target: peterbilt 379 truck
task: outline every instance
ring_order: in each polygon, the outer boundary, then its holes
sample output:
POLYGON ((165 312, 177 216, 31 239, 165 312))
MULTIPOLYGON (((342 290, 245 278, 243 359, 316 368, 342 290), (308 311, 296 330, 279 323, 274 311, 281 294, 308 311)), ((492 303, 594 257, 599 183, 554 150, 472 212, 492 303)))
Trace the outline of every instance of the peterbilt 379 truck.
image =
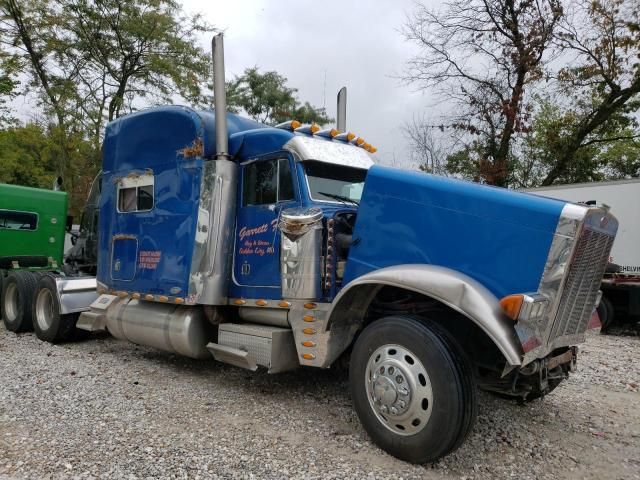
POLYGON ((543 396, 557 386, 575 366, 578 344, 582 342, 599 295, 599 286, 618 225, 609 211, 501 189, 375 165, 368 144, 350 134, 287 122, 276 129, 226 112, 221 37, 214 38, 215 112, 175 106, 154 108, 125 116, 109 124, 105 134, 99 235, 98 298, 80 318, 77 327, 92 331, 107 330, 116 337, 196 358, 211 358, 253 370, 263 366, 272 374, 300 367, 326 368, 348 363, 353 406, 370 437, 387 452, 412 462, 432 461, 460 446, 475 421, 477 386, 525 400, 543 396))

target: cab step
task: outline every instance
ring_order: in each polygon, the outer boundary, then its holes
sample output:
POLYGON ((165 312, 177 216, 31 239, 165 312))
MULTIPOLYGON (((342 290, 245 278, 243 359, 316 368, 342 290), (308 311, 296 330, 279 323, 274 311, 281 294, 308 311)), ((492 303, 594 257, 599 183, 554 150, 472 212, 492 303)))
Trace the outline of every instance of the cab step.
POLYGON ((256 370, 258 366, 267 367, 269 373, 277 373, 293 369, 299 366, 298 358, 292 329, 279 327, 254 324, 223 323, 219 325, 218 336, 218 343, 210 343, 206 346, 216 360, 251 370, 256 370))

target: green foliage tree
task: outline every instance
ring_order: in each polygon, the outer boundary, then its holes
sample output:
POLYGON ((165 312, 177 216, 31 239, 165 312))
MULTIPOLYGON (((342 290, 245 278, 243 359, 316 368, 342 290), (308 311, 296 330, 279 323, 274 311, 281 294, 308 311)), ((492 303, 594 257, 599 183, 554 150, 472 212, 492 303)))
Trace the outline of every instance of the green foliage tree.
POLYGON ((227 87, 229 108, 237 110, 242 109, 255 120, 266 124, 273 125, 289 120, 295 119, 303 123, 312 123, 325 124, 334 121, 327 116, 324 108, 313 107, 308 101, 302 105, 296 97, 297 89, 287 86, 287 78, 274 71, 261 73, 257 67, 245 69, 243 74, 228 83, 227 87))

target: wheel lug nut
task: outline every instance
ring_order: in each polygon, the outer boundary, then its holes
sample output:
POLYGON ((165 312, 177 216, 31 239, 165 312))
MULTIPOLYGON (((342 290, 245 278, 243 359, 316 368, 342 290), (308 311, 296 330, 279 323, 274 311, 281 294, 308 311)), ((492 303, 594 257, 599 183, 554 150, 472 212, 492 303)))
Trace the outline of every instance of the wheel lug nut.
POLYGON ((398 389, 398 390, 400 394, 405 396, 408 395, 409 391, 405 388, 402 388, 398 389))
POLYGON ((405 408, 406 404, 404 401, 400 400, 398 403, 398 407, 401 408, 405 408))
POLYGON ((393 415, 397 415, 398 411, 395 407, 391 407, 390 412, 393 415))
POLYGON ((399 376, 396 376, 396 382, 400 384, 403 382, 403 377, 401 375, 397 375, 399 376))
POLYGON ((385 368, 383 365, 380 369, 380 373, 383 374, 385 373, 385 368))
POLYGON ((395 369, 393 368, 395 367, 389 367, 388 372, 391 376, 393 374, 395 369))
POLYGON ((388 410, 387 406, 383 405, 380 409, 381 413, 387 413, 388 411, 388 410))

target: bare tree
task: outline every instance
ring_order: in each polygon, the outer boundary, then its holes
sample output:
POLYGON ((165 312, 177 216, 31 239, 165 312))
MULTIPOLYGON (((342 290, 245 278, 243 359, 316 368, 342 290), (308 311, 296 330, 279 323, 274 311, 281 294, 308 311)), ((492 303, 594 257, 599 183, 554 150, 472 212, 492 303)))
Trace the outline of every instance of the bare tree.
POLYGON ((509 181, 511 143, 514 136, 526 128, 528 116, 525 99, 525 92, 529 84, 541 78, 546 54, 562 11, 561 0, 470 0, 465 2, 451 1, 444 4, 443 11, 434 11, 420 4, 407 20, 403 32, 407 40, 420 47, 421 53, 409 61, 405 81, 426 88, 435 88, 447 101, 448 127, 467 133, 469 140, 465 151, 472 156, 467 164, 475 170, 466 174, 494 185, 507 186, 509 181))
POLYGON ((640 136, 634 116, 640 104, 640 2, 636 0, 575 0, 571 14, 561 21, 556 42, 566 56, 572 55, 576 57, 571 66, 562 68, 556 77, 571 102, 564 123, 571 125, 571 130, 557 145, 553 153, 556 159, 553 166, 542 181, 542 185, 550 185, 558 180, 562 180, 573 167, 581 151, 590 146, 634 139, 640 136))
POLYGON ((411 160, 417 164, 422 171, 435 174, 444 175, 448 173, 445 167, 446 160, 448 152, 434 133, 434 126, 430 125, 425 119, 413 118, 411 122, 406 123, 404 129, 405 135, 409 142, 412 157, 411 160))

